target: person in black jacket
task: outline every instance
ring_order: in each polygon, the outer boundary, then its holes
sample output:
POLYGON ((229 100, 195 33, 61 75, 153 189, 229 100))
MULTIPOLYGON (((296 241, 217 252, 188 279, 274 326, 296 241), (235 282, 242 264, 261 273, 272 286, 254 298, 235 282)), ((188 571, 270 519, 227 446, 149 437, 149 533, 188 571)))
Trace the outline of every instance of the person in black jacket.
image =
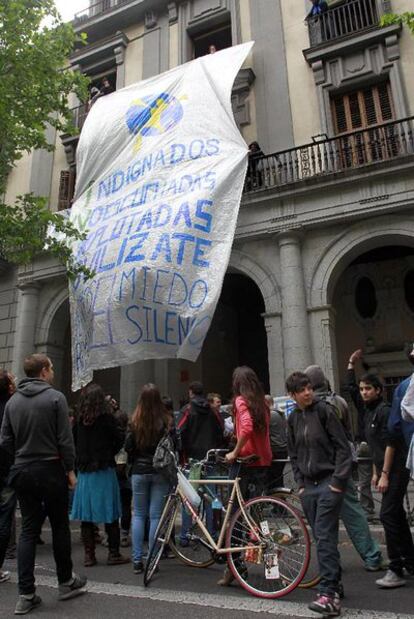
POLYGON ((148 544, 150 550, 154 542, 156 529, 161 516, 165 501, 165 497, 169 493, 170 485, 167 479, 153 468, 153 458, 159 442, 166 433, 173 431, 173 420, 162 401, 158 388, 150 383, 143 386, 138 403, 131 420, 131 428, 126 440, 125 447, 132 470, 133 513, 132 530, 133 570, 136 575, 144 571, 143 558, 143 545, 147 520, 149 516, 150 523, 148 544))
POLYGON ((82 390, 79 404, 78 419, 74 429, 77 456, 78 482, 73 501, 71 519, 81 520, 81 534, 85 552, 84 566, 90 567, 96 564, 94 523, 105 523, 105 528, 108 538, 108 565, 121 565, 129 562, 129 558, 122 556, 119 551, 120 539, 119 518, 121 514, 120 490, 115 470, 115 456, 124 444, 125 434, 122 428, 113 415, 102 389, 98 384, 91 383, 82 390))
POLYGON ((327 402, 315 401, 312 387, 308 376, 301 372, 295 372, 289 376, 286 382, 287 391, 296 404, 296 409, 288 416, 288 450, 302 505, 316 542, 319 571, 321 578, 318 598, 308 606, 311 610, 330 616, 338 616, 340 612, 339 587, 341 572, 338 548, 338 538, 339 518, 344 494, 352 469, 352 455, 347 437, 334 409, 327 402))
MULTIPOLYGON (((7 479, 10 467, 13 463, 13 459, 8 452, 0 448, 0 583, 5 582, 10 578, 9 572, 1 571, 6 554, 11 534, 16 502, 15 491, 7 484, 7 479)), ((7 402, 15 390, 14 376, 5 370, 0 370, 0 428, 1 428, 5 407, 7 402)))
POLYGON ((406 468, 407 448, 402 437, 393 437, 388 433, 389 406, 383 399, 383 385, 376 375, 366 374, 360 378, 357 386, 354 366, 357 360, 362 359, 362 351, 358 349, 351 354, 348 365, 348 387, 364 426, 365 437, 372 453, 373 462, 372 483, 382 494, 380 517, 384 529, 390 567, 384 577, 375 582, 381 588, 395 588, 405 585, 404 568, 410 575, 414 575, 414 545, 404 506, 404 498, 409 480, 409 472, 406 468))
POLYGON ((220 414, 211 407, 209 402, 204 396, 203 385, 197 381, 193 381, 189 386, 189 398, 190 402, 185 408, 178 423, 178 428, 180 435, 183 457, 184 461, 190 458, 200 460, 204 458, 208 450, 223 448, 224 423, 220 414))

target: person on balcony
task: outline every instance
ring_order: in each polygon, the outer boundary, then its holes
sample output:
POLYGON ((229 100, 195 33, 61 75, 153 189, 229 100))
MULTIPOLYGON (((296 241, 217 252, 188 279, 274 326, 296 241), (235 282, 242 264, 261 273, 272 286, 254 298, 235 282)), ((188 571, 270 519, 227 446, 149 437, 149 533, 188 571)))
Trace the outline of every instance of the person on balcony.
POLYGON ((307 20, 308 19, 312 17, 318 16, 324 13, 328 10, 328 5, 326 1, 327 0, 311 0, 312 4, 312 7, 307 16, 307 20))

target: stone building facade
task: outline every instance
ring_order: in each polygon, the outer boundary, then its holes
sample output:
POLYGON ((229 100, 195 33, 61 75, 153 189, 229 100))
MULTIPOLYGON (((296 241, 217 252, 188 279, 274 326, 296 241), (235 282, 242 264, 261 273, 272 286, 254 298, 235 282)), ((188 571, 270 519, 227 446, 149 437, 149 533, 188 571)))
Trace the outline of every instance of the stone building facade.
MULTIPOLYGON (((390 391, 395 383, 410 370, 403 353, 404 343, 414 339, 414 37, 401 26, 378 27, 379 16, 388 11, 403 12, 412 9, 410 0, 337 0, 322 18, 304 20, 312 4, 306 0, 95 0, 73 19, 76 30, 88 33, 88 43, 73 54, 69 62, 90 76, 96 86, 106 75, 116 90, 208 52, 211 43, 219 49, 254 39, 255 45, 234 85, 232 98, 235 117, 247 143, 257 140, 266 156, 260 160, 244 192, 232 254, 219 305, 199 360, 194 364, 181 360, 150 361, 96 373, 96 378, 130 410, 134 407, 140 386, 147 381, 155 382, 179 404, 191 380, 202 379, 207 389, 228 395, 232 368, 243 362, 253 366, 273 395, 284 393, 284 378, 290 371, 318 362, 339 389, 348 356, 356 347, 363 347, 369 364, 381 373, 390 391)), ((45 351, 54 359, 58 385, 70 395, 70 331, 67 285, 63 269, 45 258, 30 266, 14 271, 5 265, 0 274, 0 363, 21 374, 21 358, 32 350, 45 351)), ((49 197, 51 209, 70 207, 76 171, 76 136, 60 136, 51 131, 48 139, 57 146, 54 153, 39 151, 24 157, 9 177, 8 200, 27 190, 49 197)), ((85 106, 74 100, 74 117, 80 128, 86 114, 85 106)))

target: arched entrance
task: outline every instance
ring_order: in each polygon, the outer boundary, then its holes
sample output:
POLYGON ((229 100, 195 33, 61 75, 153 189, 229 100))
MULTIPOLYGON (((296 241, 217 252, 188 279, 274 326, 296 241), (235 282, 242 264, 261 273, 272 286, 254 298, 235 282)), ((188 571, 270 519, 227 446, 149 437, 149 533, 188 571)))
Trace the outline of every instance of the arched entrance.
POLYGON ((411 373, 412 369, 405 357, 404 350, 405 343, 414 339, 414 246, 389 244, 384 240, 383 244, 367 251, 362 251, 343 271, 337 281, 333 291, 332 302, 336 315, 335 324, 335 332, 339 374, 342 379, 345 375, 346 365, 350 352, 358 348, 364 349, 364 359, 370 369, 379 373, 385 382, 389 398, 395 386, 404 377, 411 373))
MULTIPOLYGON (((69 403, 72 404, 76 402, 78 397, 78 393, 73 393, 71 388, 72 376, 71 341, 69 301, 67 297, 60 305, 53 315, 48 330, 46 343, 42 348, 52 359, 55 369, 55 386, 65 394, 69 403)), ((103 370, 95 370, 93 379, 104 388, 105 393, 110 394, 119 402, 120 394, 120 367, 103 370)))
POLYGON ((228 272, 225 277, 221 294, 211 326, 203 346, 201 365, 202 369, 202 380, 206 390, 218 392, 226 399, 230 396, 232 370, 239 365, 248 365, 256 371, 267 393, 269 389, 269 373, 267 339, 263 315, 265 306, 262 294, 254 281, 245 275, 235 272, 228 272))

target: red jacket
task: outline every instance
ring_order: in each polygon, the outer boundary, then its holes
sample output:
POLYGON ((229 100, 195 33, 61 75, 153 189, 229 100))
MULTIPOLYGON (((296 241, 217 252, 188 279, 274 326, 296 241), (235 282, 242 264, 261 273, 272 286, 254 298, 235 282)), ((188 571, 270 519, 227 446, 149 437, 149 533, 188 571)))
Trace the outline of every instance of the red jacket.
POLYGON ((270 443, 269 428, 269 415, 266 416, 266 427, 264 433, 259 433, 254 430, 252 417, 246 402, 242 396, 236 398, 234 405, 236 438, 247 437, 247 442, 241 450, 238 456, 243 457, 255 454, 259 456, 259 460, 251 464, 251 466, 270 466, 272 459, 272 455, 270 443))

